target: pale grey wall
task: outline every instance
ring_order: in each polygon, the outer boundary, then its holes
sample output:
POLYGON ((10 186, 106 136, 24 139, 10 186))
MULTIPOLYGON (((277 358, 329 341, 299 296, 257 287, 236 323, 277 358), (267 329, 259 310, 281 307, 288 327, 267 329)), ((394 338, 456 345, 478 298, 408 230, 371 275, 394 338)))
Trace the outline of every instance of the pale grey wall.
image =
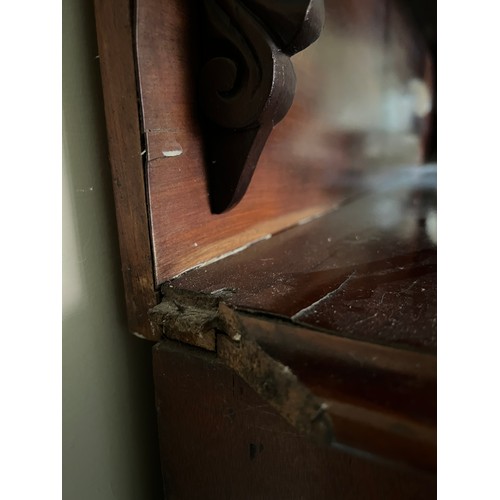
POLYGON ((63 0, 63 345, 63 499, 68 500, 98 500, 102 499, 137 500, 159 498, 160 494, 158 455, 151 368, 151 344, 130 335, 126 329, 117 235, 108 160, 94 16, 92 3, 87 0, 63 0))

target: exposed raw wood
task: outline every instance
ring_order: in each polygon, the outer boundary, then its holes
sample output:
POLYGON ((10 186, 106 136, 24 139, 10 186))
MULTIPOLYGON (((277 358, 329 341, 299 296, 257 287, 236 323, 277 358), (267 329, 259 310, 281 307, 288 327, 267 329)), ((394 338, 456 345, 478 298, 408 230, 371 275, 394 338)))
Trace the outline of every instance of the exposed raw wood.
MULTIPOLYGON (((326 30, 315 45, 296 56, 297 94, 288 116, 272 131, 246 196, 230 213, 212 215, 208 185, 213 137, 203 129, 197 85, 203 65, 202 10, 199 0, 103 0, 95 2, 110 153, 130 330, 146 338, 163 340, 154 350, 157 405, 168 496, 181 498, 256 498, 429 499, 435 495, 436 435, 436 276, 435 192, 432 183, 401 187, 417 170, 390 170, 395 166, 418 164, 425 153, 433 152, 432 56, 397 4, 383 0, 327 0, 326 30), (375 193, 344 203, 354 191, 374 189, 375 193)), ((268 17, 293 7, 293 2, 250 0, 241 2, 268 17)), ((272 43, 294 24, 295 11, 270 35, 272 43)), ((226 205, 234 204, 242 189, 226 205)))
POLYGON ((335 439, 333 426, 327 411, 327 405, 298 380, 296 376, 286 367, 264 352, 256 342, 247 339, 244 332, 240 341, 236 342, 221 334, 217 339, 217 355, 243 379, 301 434, 323 445, 332 445, 335 439))
POLYGON ((233 311, 225 306, 224 314, 237 316, 237 323, 245 338, 254 340, 264 351, 298 377, 302 384, 322 399, 325 409, 332 421, 336 442, 383 457, 395 459, 400 463, 409 464, 431 471, 436 469, 436 356, 357 341, 330 335, 289 324, 233 311))
POLYGON ((137 54, 143 121, 147 147, 147 179, 149 192, 151 223, 156 266, 155 279, 159 284, 185 270, 294 224, 298 220, 317 214, 336 203, 336 192, 317 176, 306 175, 304 168, 291 167, 286 154, 286 137, 300 130, 302 117, 291 111, 290 121, 295 119, 295 126, 282 124, 284 128, 281 134, 277 133, 260 162, 261 166, 243 203, 230 213, 216 216, 211 213, 209 200, 203 137, 198 104, 197 84, 200 68, 200 53, 204 43, 199 38, 203 8, 202 3, 197 1, 175 0, 160 3, 156 0, 139 0, 137 4, 137 54), (173 156, 172 151, 181 153, 173 156))
POLYGON ((164 294, 163 301, 151 310, 149 314, 152 328, 158 338, 169 338, 212 351, 216 350, 216 330, 220 325, 218 310, 219 301, 228 293, 223 290, 218 293, 208 295, 191 293, 166 287, 164 294))
POLYGON ((398 463, 432 471, 435 467, 436 427, 436 358, 431 355, 372 344, 330 335, 272 319, 241 313, 226 304, 234 292, 226 289, 213 296, 171 288, 165 301, 152 311, 152 321, 161 325, 165 337, 206 349, 216 351, 217 358, 229 366, 300 433, 326 446, 344 446, 398 463))
POLYGON ((428 500, 436 496, 436 476, 400 466, 342 448, 319 445, 302 435, 279 415, 275 409, 239 376, 212 353, 174 342, 164 341, 154 349, 154 372, 166 498, 190 499, 203 497, 208 500, 226 498, 312 499, 319 500, 341 499, 346 500, 428 500))

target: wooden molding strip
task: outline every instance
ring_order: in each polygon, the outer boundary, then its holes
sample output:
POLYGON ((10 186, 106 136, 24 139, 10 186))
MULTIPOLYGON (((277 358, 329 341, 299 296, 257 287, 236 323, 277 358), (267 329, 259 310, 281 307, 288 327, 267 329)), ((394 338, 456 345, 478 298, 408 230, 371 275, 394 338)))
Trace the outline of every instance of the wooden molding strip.
POLYGON ((243 379, 300 433, 325 446, 343 448, 400 466, 406 466, 432 472, 436 465, 436 419, 435 415, 436 357, 431 355, 343 338, 304 328, 276 318, 271 319, 241 312, 226 304, 229 291, 222 290, 215 294, 196 293, 164 286, 164 300, 149 313, 154 328, 158 329, 158 335, 212 352, 243 379))
POLYGON ((129 1, 95 0, 95 11, 108 138, 108 142, 119 236, 120 250, 129 328, 137 336, 155 340, 147 317, 148 310, 158 302, 153 280, 153 264, 150 238, 140 131, 140 119, 138 107, 130 5, 129 1))

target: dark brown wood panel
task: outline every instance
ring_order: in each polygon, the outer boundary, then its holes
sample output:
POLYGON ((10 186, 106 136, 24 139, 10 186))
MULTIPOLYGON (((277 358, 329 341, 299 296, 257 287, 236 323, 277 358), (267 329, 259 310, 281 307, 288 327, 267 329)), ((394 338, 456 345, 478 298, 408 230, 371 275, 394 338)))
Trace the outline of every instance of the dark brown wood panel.
POLYGON ((317 443, 330 444, 334 432, 336 444, 352 447, 388 460, 427 470, 436 470, 436 357, 432 354, 397 348, 347 338, 296 325, 275 316, 245 313, 236 310, 224 303, 229 294, 227 289, 213 294, 196 293, 169 287, 162 303, 152 311, 152 319, 160 328, 165 337, 215 352, 218 358, 242 377, 252 388, 275 408, 292 426, 317 443))
POLYGON ((158 283, 190 267, 218 256, 319 212, 332 205, 334 199, 331 187, 322 187, 319 180, 292 170, 282 159, 287 147, 286 138, 274 141, 274 154, 270 158, 264 154, 245 200, 229 214, 212 215, 210 210, 196 89, 199 52, 202 48, 198 37, 202 7, 198 2, 179 0, 160 3, 156 0, 140 0, 138 4, 137 53, 145 134, 147 143, 149 197, 156 267, 156 279, 158 283))
POLYGON ((419 162, 421 155, 421 130, 416 124, 410 97, 413 78, 420 82, 421 72, 413 60, 413 52, 423 52, 410 36, 398 40, 405 50, 394 52, 388 35, 397 29, 404 34, 405 21, 400 17, 383 15, 388 4, 385 0, 364 3, 345 0, 326 2, 327 14, 325 29, 317 42, 292 58, 297 76, 297 89, 293 105, 285 118, 273 131, 263 153, 248 192, 236 208, 222 215, 211 215, 209 203, 202 131, 200 125, 196 84, 199 74, 201 4, 195 1, 175 0, 163 3, 156 0, 137 0, 137 55, 143 123, 147 147, 147 175, 156 282, 161 283, 185 270, 264 237, 335 206, 345 196, 346 186, 337 182, 347 172, 419 162))
POLYGON ((244 382, 240 377, 210 354, 179 344, 167 341, 154 348, 154 371, 165 488, 167 498, 186 499, 198 498, 213 499, 263 498, 268 499, 335 499, 350 500, 431 499, 436 497, 436 475, 400 467, 346 450, 316 445, 299 434, 244 382))
MULTIPOLYGON (((308 223, 284 231, 239 253, 205 267, 188 272, 171 282, 175 287, 209 294, 226 288, 225 302, 234 307, 269 314, 347 337, 435 353, 436 349, 436 201, 433 170, 421 169, 422 175, 414 170, 407 175, 417 177, 420 188, 416 189, 412 182, 407 187, 364 194, 328 214, 308 223)), ((394 181, 398 184, 408 182, 404 177, 394 181)))
POLYGON ((422 423, 436 426, 436 356, 419 353, 335 336, 282 322, 240 313, 239 318, 246 331, 247 338, 255 340, 266 352, 289 368, 318 396, 332 400, 336 399, 368 408, 406 416, 422 423))
POLYGON ((239 313, 238 319, 247 339, 254 339, 262 349, 274 359, 282 363, 282 369, 288 370, 316 396, 323 400, 325 410, 331 419, 336 440, 343 444, 401 464, 405 464, 434 472, 436 465, 436 422, 437 418, 436 365, 435 356, 330 335, 278 321, 239 313))
POLYGON ((145 337, 151 337, 151 332, 146 312, 158 302, 153 277, 153 266, 147 208, 143 159, 142 155, 139 108, 138 107, 130 5, 128 1, 105 0, 95 0, 95 10, 99 48, 99 58, 102 77, 109 152, 112 173, 115 203, 118 226, 121 261, 127 307, 128 324, 131 331, 145 337))

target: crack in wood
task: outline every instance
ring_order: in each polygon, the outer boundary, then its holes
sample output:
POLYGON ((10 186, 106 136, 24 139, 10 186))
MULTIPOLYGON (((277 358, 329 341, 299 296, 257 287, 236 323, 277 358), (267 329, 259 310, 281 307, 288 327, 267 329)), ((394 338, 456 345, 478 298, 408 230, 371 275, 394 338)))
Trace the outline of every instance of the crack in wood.
POLYGON ((292 316, 291 315, 291 320, 294 321, 301 318, 309 313, 315 309, 318 305, 334 296, 344 289, 356 273, 356 271, 353 271, 337 288, 329 292, 325 295, 313 303, 306 307, 300 310, 292 316))

